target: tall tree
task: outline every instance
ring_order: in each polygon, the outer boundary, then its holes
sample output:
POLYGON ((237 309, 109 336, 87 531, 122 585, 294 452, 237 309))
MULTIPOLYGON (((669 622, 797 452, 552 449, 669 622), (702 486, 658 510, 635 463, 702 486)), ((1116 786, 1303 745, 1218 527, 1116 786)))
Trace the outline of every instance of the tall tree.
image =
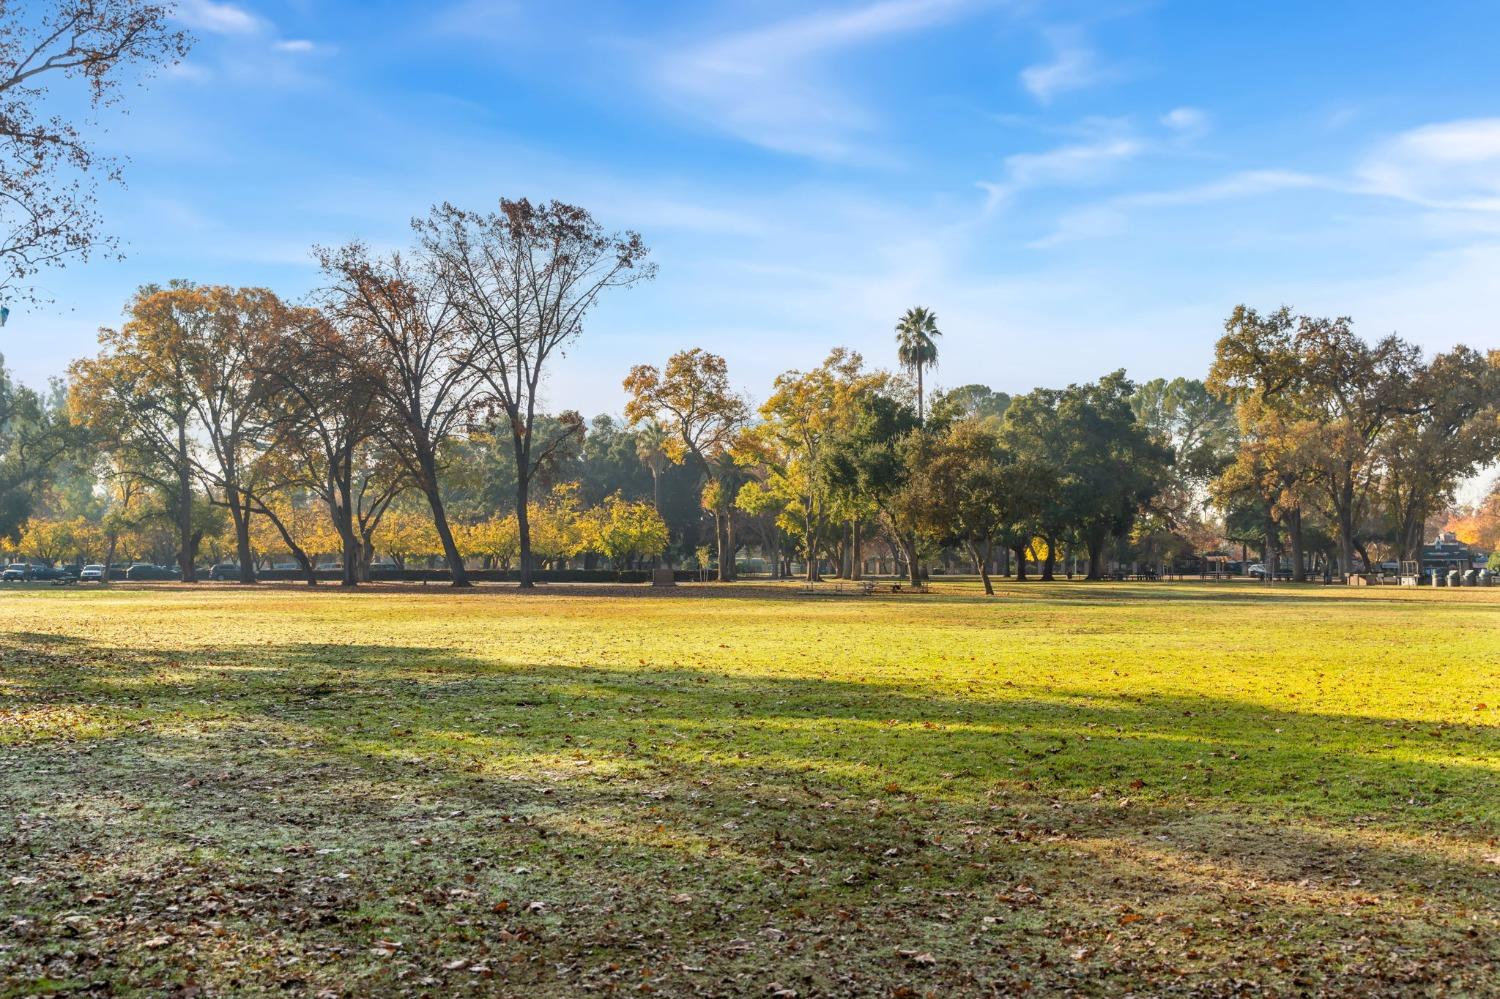
POLYGON ((66 389, 61 382, 55 382, 50 393, 39 392, 13 381, 0 355, 0 537, 13 536, 28 517, 55 478, 58 463, 71 455, 80 456, 87 452, 88 432, 69 420, 66 407, 66 389))
POLYGON ((1452 501, 1454 489, 1461 480, 1500 458, 1500 349, 1486 356, 1461 345, 1426 362, 1407 386, 1406 401, 1395 414, 1379 445, 1382 479, 1380 487, 1395 522, 1402 560, 1419 560, 1426 521, 1452 501))
POLYGON ((724 460, 749 417, 748 403, 730 386, 725 358, 697 348, 674 353, 663 370, 651 365, 636 365, 622 383, 629 396, 625 415, 633 424, 655 419, 671 432, 663 443, 669 458, 678 465, 691 461, 705 478, 719 484, 715 502, 710 508, 714 516, 719 580, 734 580, 734 550, 731 524, 733 496, 723 497, 729 491, 729 482, 719 483, 726 467, 724 460))
POLYGON ((315 310, 298 310, 276 352, 265 359, 267 375, 273 383, 269 433, 273 452, 283 457, 286 484, 307 489, 325 504, 342 547, 342 586, 368 582, 374 535, 391 503, 411 484, 408 471, 379 439, 383 417, 382 401, 370 367, 350 361, 353 352, 336 326, 315 310))
POLYGON ((659 514, 661 510, 660 479, 670 460, 666 450, 667 432, 663 426, 654 420, 646 420, 638 430, 635 437, 637 458, 651 473, 653 506, 659 514))
POLYGON ((1016 464, 1013 473, 1029 484, 1029 502, 1018 507, 1006 534, 1006 543, 1016 558, 1017 581, 1025 580, 1028 560, 1035 554, 1034 547, 1042 548, 1043 581, 1052 581, 1059 538, 1078 528, 1078 511, 1069 503, 1082 497, 1078 480, 1070 476, 1067 461, 1075 442, 1072 428, 1063 420, 1060 408, 1063 391, 1039 388, 1011 400, 1001 424, 1002 441, 1016 464), (1039 547, 1033 544, 1038 537, 1045 543, 1039 547))
POLYGON ((255 463, 266 452, 270 394, 275 386, 267 371, 268 357, 285 347, 289 312, 274 293, 266 289, 181 284, 168 292, 177 298, 177 313, 200 312, 204 321, 183 323, 172 348, 182 352, 183 366, 191 385, 188 395, 203 448, 192 450, 200 479, 218 495, 218 501, 228 510, 235 534, 240 583, 255 583, 255 562, 250 543, 250 519, 257 504, 254 487, 255 463))
POLYGON ((924 369, 934 364, 939 356, 935 340, 942 334, 938 328, 936 314, 923 307, 917 306, 906 311, 896 325, 897 355, 902 365, 916 374, 916 387, 917 417, 919 423, 924 422, 924 397, 923 381, 924 369))
POLYGON ((1014 459, 1002 444, 998 432, 983 420, 971 417, 951 423, 936 442, 930 464, 925 470, 934 533, 952 535, 969 549, 987 595, 995 594, 989 571, 993 546, 1017 518, 1019 505, 1027 501, 1013 470, 1014 459))
POLYGON ((1060 533, 1068 527, 1075 529, 1089 552, 1088 579, 1100 579, 1106 545, 1111 538, 1125 536, 1143 505, 1161 490, 1172 454, 1154 441, 1137 421, 1129 403, 1135 387, 1119 370, 1096 381, 1055 392, 1041 390, 1013 401, 1005 417, 1006 439, 1019 454, 1039 463, 1046 459, 1057 471, 1057 500, 1042 506, 1040 524, 1046 545, 1046 577, 1050 577, 1060 533))
POLYGON ((773 494, 782 497, 803 540, 807 556, 806 575, 809 582, 819 579, 819 548, 836 496, 828 465, 830 451, 852 426, 859 400, 867 393, 882 391, 890 380, 884 372, 865 373, 860 354, 836 347, 819 367, 806 372, 791 370, 777 377, 771 395, 760 409, 761 422, 746 432, 736 450, 747 461, 760 462, 768 471, 766 486, 773 494))
POLYGON ((1357 528, 1371 508, 1369 502, 1378 477, 1377 448, 1383 431, 1405 404, 1405 397, 1420 364, 1420 351, 1392 334, 1371 345, 1354 334, 1350 318, 1295 317, 1285 308, 1265 317, 1242 305, 1234 310, 1217 345, 1208 385, 1221 393, 1243 397, 1252 395, 1281 418, 1284 427, 1301 439, 1285 449, 1308 457, 1316 469, 1316 484, 1338 529, 1341 573, 1352 571, 1357 528))
POLYGON ((102 446, 115 453, 129 476, 151 484, 162 493, 177 529, 177 559, 185 582, 195 581, 194 560, 202 532, 196 528, 194 483, 202 463, 195 420, 201 398, 192 370, 194 353, 189 344, 211 339, 209 328, 216 319, 207 301, 193 286, 178 282, 166 288, 143 286, 130 304, 127 322, 118 330, 102 329, 98 338, 102 349, 96 358, 76 361, 70 370, 70 407, 74 417, 94 431, 102 446))
POLYGON ((904 556, 911 585, 920 585, 919 534, 930 521, 927 497, 919 473, 932 448, 913 408, 886 392, 868 392, 859 397, 852 422, 827 455, 828 473, 835 483, 870 502, 878 511, 883 528, 904 556))
POLYGON ((556 201, 534 204, 527 200, 500 200, 499 211, 485 214, 466 211, 445 203, 414 224, 426 252, 433 259, 455 307, 459 327, 470 344, 469 363, 488 388, 508 423, 516 464, 521 588, 533 586, 528 511, 532 479, 539 465, 571 437, 582 438, 582 418, 565 422, 562 433, 537 440, 538 393, 554 359, 581 334, 586 316, 606 290, 629 286, 654 275, 654 265, 647 261, 648 249, 637 232, 607 233, 586 209, 556 201))
POLYGON ((460 322, 450 278, 430 260, 412 261, 398 254, 378 259, 363 244, 353 243, 337 250, 319 250, 319 260, 331 286, 325 291, 325 312, 340 334, 328 344, 342 352, 343 362, 362 372, 361 378, 383 402, 382 432, 391 454, 396 456, 427 501, 454 587, 471 586, 449 522, 441 487, 441 458, 444 447, 466 428, 474 416, 482 383, 475 373, 473 343, 460 322))
POLYGON ((95 113, 122 100, 122 84, 158 68, 175 64, 187 53, 192 39, 170 23, 171 5, 129 0, 33 0, 26 4, 0 2, 0 196, 0 299, 8 290, 24 298, 35 297, 28 283, 40 268, 86 258, 95 249, 115 250, 115 240, 103 236, 96 206, 96 178, 119 180, 119 163, 98 151, 86 133, 99 127, 96 117, 76 121, 61 110, 70 106, 65 92, 53 88, 65 79, 79 82, 87 91, 87 106, 95 113))

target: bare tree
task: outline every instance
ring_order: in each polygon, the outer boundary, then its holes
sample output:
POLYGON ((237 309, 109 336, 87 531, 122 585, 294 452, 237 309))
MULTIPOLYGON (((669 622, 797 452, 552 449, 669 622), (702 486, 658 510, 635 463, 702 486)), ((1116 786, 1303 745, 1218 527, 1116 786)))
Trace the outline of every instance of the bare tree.
POLYGON ((474 371, 482 378, 509 426, 517 471, 520 583, 524 589, 533 586, 528 504, 532 479, 539 467, 572 437, 583 435, 582 418, 558 421, 558 430, 545 439, 536 439, 538 394, 551 361, 581 333, 584 318, 606 289, 628 286, 654 275, 654 266, 645 260, 649 252, 637 232, 607 233, 585 209, 555 201, 542 204, 501 199, 498 212, 486 214, 465 211, 445 203, 414 224, 424 247, 442 276, 466 341, 472 345, 469 357, 474 371))
POLYGON ((187 54, 192 38, 169 24, 170 5, 127 0, 31 0, 21 4, 0 0, 0 292, 11 289, 24 298, 35 298, 27 282, 42 267, 88 257, 93 249, 115 250, 115 240, 100 235, 101 220, 96 210, 95 176, 117 181, 121 174, 118 162, 97 152, 84 135, 97 121, 75 122, 59 112, 49 85, 64 79, 79 81, 87 88, 90 109, 95 112, 120 102, 120 85, 131 69, 174 65, 187 54))
POLYGON ((273 451, 280 454, 290 481, 314 494, 325 504, 343 545, 342 586, 368 581, 373 535, 390 504, 412 481, 390 450, 377 440, 382 424, 382 403, 369 366, 350 363, 352 354, 335 325, 315 309, 298 310, 298 320, 267 370, 277 389, 272 405, 273 451))
POLYGON ((363 244, 353 243, 337 250, 318 250, 319 260, 332 285, 326 292, 326 313, 340 335, 329 344, 340 352, 341 360, 359 372, 383 404, 382 436, 428 502, 455 587, 471 586, 448 521, 439 484, 442 448, 471 422, 483 383, 476 375, 471 342, 462 331, 449 280, 427 261, 411 261, 398 254, 376 259, 363 244))

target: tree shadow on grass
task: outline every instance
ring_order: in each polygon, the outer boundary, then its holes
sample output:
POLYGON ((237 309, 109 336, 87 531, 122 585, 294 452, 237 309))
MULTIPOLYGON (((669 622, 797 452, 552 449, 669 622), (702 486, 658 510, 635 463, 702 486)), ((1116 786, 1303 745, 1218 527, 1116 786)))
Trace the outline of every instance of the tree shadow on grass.
MULTIPOLYGON (((100 942, 70 952, 65 970, 143 988, 186 967, 221 990, 343 982, 358 991, 485 988, 562 994, 648 980, 667 994, 741 994, 790 977, 809 993, 1014 990, 1149 991, 1246 979, 1279 991, 1399 992, 1419 988, 1493 985, 1494 935, 1466 935, 1500 905, 1500 887, 1479 855, 1500 826, 1493 804, 1500 739, 1494 728, 1275 710, 1226 698, 1120 697, 1049 687, 1012 688, 1003 699, 939 694, 912 685, 653 669, 511 665, 432 646, 293 644, 120 654, 85 643, 11 633, 0 645, 10 705, 73 703, 142 720, 149 726, 85 741, 38 738, 5 749, 1 835, 34 883, 0 884, 0 900, 60 933, 89 892, 104 895, 86 932, 115 933, 113 971, 87 963, 100 942), (159 937, 197 949, 177 971, 156 970, 159 937), (207 921, 231 928, 223 950, 196 930, 207 921), (408 941, 381 958, 378 940, 408 941)), ((49 973, 29 936, 5 972, 17 982, 49 973)))
POLYGON ((1031 783, 1051 793, 1133 792, 1137 799, 1187 796, 1227 806, 1265 807, 1314 818, 1416 828, 1436 820, 1492 835, 1500 832, 1500 806, 1476 809, 1500 781, 1500 727, 1297 710, 1204 695, 1128 694, 1013 682, 957 697, 905 682, 730 674, 680 668, 531 665, 498 662, 440 647, 309 643, 121 655, 86 642, 11 634, 0 645, 13 698, 44 703, 80 702, 144 713, 221 707, 305 725, 333 738, 358 733, 361 716, 439 741, 502 739, 552 753, 583 747, 618 758, 685 763, 696 750, 706 766, 734 766, 738 756, 808 771, 837 770, 855 793, 870 793, 897 779, 940 798, 980 794, 993 783, 1031 783))

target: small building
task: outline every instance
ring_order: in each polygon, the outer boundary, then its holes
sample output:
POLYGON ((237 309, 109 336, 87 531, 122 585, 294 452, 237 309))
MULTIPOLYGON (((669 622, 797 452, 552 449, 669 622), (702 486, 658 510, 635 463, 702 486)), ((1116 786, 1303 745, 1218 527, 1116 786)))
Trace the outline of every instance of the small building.
POLYGON ((1465 570, 1483 568, 1486 564, 1490 553, 1478 551, 1462 542, 1451 532, 1441 532, 1436 539, 1422 548, 1421 557, 1421 573, 1425 576, 1435 572, 1445 573, 1453 569, 1465 570))

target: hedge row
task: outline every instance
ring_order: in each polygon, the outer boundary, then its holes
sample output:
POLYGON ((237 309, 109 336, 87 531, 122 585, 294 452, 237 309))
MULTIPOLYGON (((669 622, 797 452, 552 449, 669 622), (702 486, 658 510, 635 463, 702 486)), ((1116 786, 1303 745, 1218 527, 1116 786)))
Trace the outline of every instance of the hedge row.
MULTIPOLYGON (((564 570, 537 570, 532 576, 538 583, 646 583, 652 579, 652 570, 596 570, 568 569, 564 570)), ((412 569, 400 570, 373 568, 371 574, 372 581, 432 582, 447 583, 451 578, 447 569, 412 569)), ((519 582, 519 570, 469 570, 468 575, 473 582, 519 582)), ((283 570, 257 570, 257 579, 264 581, 284 581, 301 582, 306 580, 306 574, 299 570, 283 570)), ((318 570, 314 573, 318 581, 342 581, 342 570, 318 570)), ((699 575, 696 571, 678 570, 673 574, 678 582, 698 581, 699 575)))

